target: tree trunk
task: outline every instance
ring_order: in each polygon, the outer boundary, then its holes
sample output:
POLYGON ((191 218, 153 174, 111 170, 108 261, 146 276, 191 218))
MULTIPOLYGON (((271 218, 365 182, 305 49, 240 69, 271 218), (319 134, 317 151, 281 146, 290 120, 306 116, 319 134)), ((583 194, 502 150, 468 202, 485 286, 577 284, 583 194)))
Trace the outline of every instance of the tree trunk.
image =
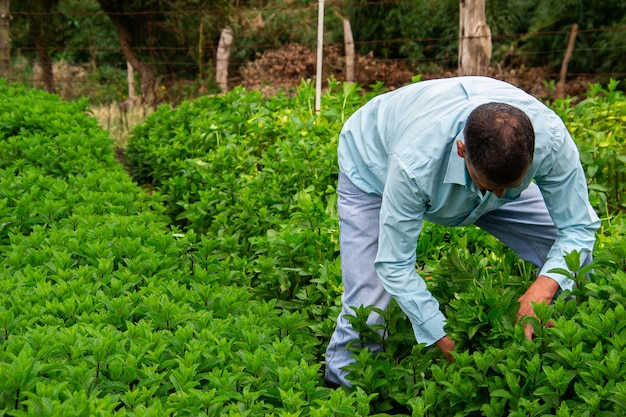
POLYGON ((142 103, 150 105, 156 105, 156 96, 155 92, 156 88, 156 83, 152 67, 144 63, 138 58, 133 49, 130 41, 131 37, 128 31, 113 15, 109 15, 109 17, 117 28, 118 36, 122 51, 127 61, 141 76, 141 83, 142 103))
POLYGON ((203 84, 204 79, 203 58, 204 28, 203 21, 203 17, 200 18, 199 29, 198 52, 198 81, 203 84))
POLYGON ((116 28, 121 48, 126 60, 139 74, 141 78, 141 99, 142 103, 156 106, 156 82, 153 66, 142 61, 139 54, 139 48, 146 44, 146 38, 149 38, 149 33, 145 31, 147 26, 158 24, 157 13, 139 14, 130 13, 134 2, 127 2, 115 0, 97 0, 103 10, 116 28))
POLYGON ((33 39, 40 63, 41 68, 42 72, 41 77, 42 77, 42 81, 45 91, 52 93, 56 93, 56 90, 54 82, 53 70, 52 61, 48 52, 48 48, 43 45, 40 39, 33 39))
POLYGON ((233 30, 229 27, 225 27, 222 31, 219 42, 217 51, 216 74, 216 81, 222 92, 222 93, 226 93, 228 89, 228 85, 227 81, 228 77, 228 69, 230 50, 233 39, 233 30))
POLYGON ((9 79, 11 70, 10 49, 10 32, 9 28, 10 22, 10 13, 9 0, 0 0, 0 78, 4 78, 9 79))
POLYGON ((51 16, 52 11, 58 6, 58 0, 42 2, 35 0, 30 0, 28 4, 33 13, 29 15, 29 35, 35 46, 39 59, 42 72, 42 81, 45 90, 51 93, 56 93, 54 82, 52 61, 49 52, 49 40, 53 35, 51 16))
POLYGON ((458 72, 460 76, 469 75, 487 75, 490 62, 492 49, 491 40, 491 33, 489 27, 486 22, 485 9, 485 0, 460 0, 460 30, 459 53, 458 72))

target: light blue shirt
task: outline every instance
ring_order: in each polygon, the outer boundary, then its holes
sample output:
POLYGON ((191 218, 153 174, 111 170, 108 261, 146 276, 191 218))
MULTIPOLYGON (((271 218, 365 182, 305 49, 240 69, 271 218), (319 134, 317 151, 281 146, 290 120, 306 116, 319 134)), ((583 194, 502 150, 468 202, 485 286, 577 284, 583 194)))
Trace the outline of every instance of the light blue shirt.
POLYGON ((571 289, 574 283, 563 275, 547 272, 555 268, 566 268, 563 255, 577 249, 585 257, 592 251, 599 220, 589 203, 586 182, 576 146, 559 117, 534 97, 508 83, 484 77, 459 77, 447 79, 423 81, 376 97, 352 115, 343 127, 339 140, 338 155, 340 168, 357 187, 367 193, 382 196, 378 250, 375 266, 385 288, 397 301, 412 323, 417 341, 429 345, 443 337, 445 318, 436 299, 431 295, 415 268, 417 243, 424 220, 448 226, 470 225, 483 215, 516 198, 534 180, 539 187, 558 231, 556 240, 540 273, 556 280, 562 289, 571 289), (502 199, 489 192, 483 195, 471 180, 463 159, 457 155, 456 139, 463 141, 463 131, 467 117, 474 108, 488 102, 504 102, 525 111, 535 128, 536 144, 533 161, 520 187, 508 189, 502 199))

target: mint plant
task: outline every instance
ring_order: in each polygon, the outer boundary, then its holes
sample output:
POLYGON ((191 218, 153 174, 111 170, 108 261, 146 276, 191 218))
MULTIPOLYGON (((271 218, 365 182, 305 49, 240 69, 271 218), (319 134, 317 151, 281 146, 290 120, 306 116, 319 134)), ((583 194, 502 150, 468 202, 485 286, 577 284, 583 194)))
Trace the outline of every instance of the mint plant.
POLYGON ((591 197, 603 220, 592 265, 581 267, 579 254, 570 253, 565 273, 579 284, 550 305, 536 305, 535 338, 529 341, 515 321, 517 299, 535 277, 536 269, 518 258, 493 237, 476 228, 450 229, 426 223, 419 243, 416 267, 448 317, 446 330, 457 342, 451 363, 435 348, 416 344, 410 324, 395 302, 383 313, 385 325, 367 326, 371 306, 358 307, 351 318, 362 331, 363 341, 353 346, 355 361, 349 368, 353 389, 330 390, 323 385, 323 355, 340 308, 341 283, 335 184, 338 172, 335 150, 340 126, 357 107, 384 90, 379 84, 367 93, 359 87, 331 81, 320 115, 313 111, 314 93, 311 83, 305 81, 294 96, 265 97, 239 88, 219 97, 207 97, 172 108, 164 106, 137 128, 127 150, 133 165, 132 178, 115 159, 111 140, 85 112, 86 102, 64 103, 54 96, 0 80, 0 285, 0 413, 8 415, 100 415, 104 416, 219 415, 352 416, 356 415, 499 416, 620 416, 626 400, 624 353, 626 346, 626 253, 622 242, 626 229, 619 175, 624 154, 619 141, 624 100, 615 83, 594 87, 583 101, 568 99, 551 104, 570 126, 590 181, 591 197), (383 350, 373 354, 370 341, 380 342, 383 350))

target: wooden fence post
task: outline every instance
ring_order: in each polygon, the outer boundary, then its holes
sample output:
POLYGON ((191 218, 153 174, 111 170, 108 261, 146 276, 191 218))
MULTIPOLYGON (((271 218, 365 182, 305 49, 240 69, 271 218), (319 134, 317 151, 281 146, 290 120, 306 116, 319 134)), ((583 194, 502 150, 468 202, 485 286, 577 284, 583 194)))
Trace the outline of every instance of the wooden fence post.
POLYGON ((198 80, 202 83, 204 79, 203 62, 203 44, 204 40, 203 25, 203 16, 200 17, 199 29, 198 52, 198 80))
POLYGON ((0 78, 10 78, 11 65, 10 54, 10 32, 9 28, 10 22, 10 13, 9 0, 0 0, 0 78))
POLYGON ((134 104, 137 100, 136 92, 135 90, 135 86, 134 69, 132 65, 128 60, 127 63, 127 70, 128 92, 128 100, 132 101, 134 104))
POLYGON ((349 19, 343 19, 344 35, 345 52, 346 66, 346 82, 355 82, 355 48, 353 36, 349 19))
POLYGON ((487 75, 490 62, 492 49, 491 40, 491 32, 486 22, 485 9, 485 0, 460 0, 460 35, 459 44, 458 75, 487 75))
POLYGON ((222 92, 222 93, 226 93, 228 89, 228 69, 230 50, 233 39, 233 31, 231 27, 227 27, 222 30, 217 50, 216 73, 216 81, 222 92))
POLYGON ((573 24, 570 35, 567 47, 566 53, 563 60, 560 73, 560 78, 556 86, 556 98, 564 98, 565 94, 565 82, 567 73, 567 69, 569 61, 571 57, 573 50, 578 28, 578 24, 573 24))
POLYGON ((324 0, 318 0, 318 17, 317 40, 316 69, 316 78, 315 85, 316 89, 315 102, 315 112, 319 114, 321 107, 321 95, 323 72, 323 43, 324 39, 323 35, 324 21, 324 0))

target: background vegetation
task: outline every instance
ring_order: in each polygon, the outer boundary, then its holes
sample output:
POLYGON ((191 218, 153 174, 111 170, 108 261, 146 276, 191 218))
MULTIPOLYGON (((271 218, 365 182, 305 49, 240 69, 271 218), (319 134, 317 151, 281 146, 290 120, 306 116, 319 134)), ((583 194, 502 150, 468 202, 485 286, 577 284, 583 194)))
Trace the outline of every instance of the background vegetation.
MULTIPOLYGON (((32 72, 31 63, 38 62, 45 67, 48 59, 51 65, 62 60, 71 66, 81 66, 86 73, 72 76, 73 85, 85 85, 74 96, 89 96, 93 104, 124 100, 128 93, 124 86, 126 62, 122 46, 137 59, 137 69, 144 83, 149 76, 158 99, 174 102, 206 92, 217 92, 214 81, 215 53, 221 30, 228 25, 233 28, 235 36, 231 57, 230 80, 232 86, 242 83, 242 69, 265 54, 295 43, 308 49, 309 57, 314 58, 317 26, 317 3, 300 0, 281 1, 271 0, 202 2, 195 0, 137 0, 121 2, 112 0, 56 0, 47 2, 31 1, 11 1, 11 38, 14 63, 14 79, 23 81, 42 78, 32 72)), ((570 74, 597 75, 596 81, 608 82, 608 77, 622 79, 626 73, 626 65, 622 58, 626 48, 626 5, 624 0, 594 2, 579 0, 534 2, 527 0, 504 1, 487 0, 487 17, 493 36, 493 67, 500 70, 539 67, 544 68, 544 82, 557 77, 571 27, 576 22, 579 28, 574 56, 569 65, 570 74)), ((325 43, 343 49, 342 17, 350 20, 358 52, 363 56, 370 54, 375 59, 399 64, 410 73, 439 73, 456 68, 458 45, 458 0, 360 1, 332 0, 326 2, 325 43)), ((299 59, 306 69, 295 73, 295 82, 314 76, 314 63, 297 54, 288 67, 296 67, 299 59)), ((340 61, 328 65, 328 75, 341 80, 343 69, 340 61)), ((373 71, 362 61, 356 71, 373 71)), ((286 69, 284 56, 279 59, 286 69)))

